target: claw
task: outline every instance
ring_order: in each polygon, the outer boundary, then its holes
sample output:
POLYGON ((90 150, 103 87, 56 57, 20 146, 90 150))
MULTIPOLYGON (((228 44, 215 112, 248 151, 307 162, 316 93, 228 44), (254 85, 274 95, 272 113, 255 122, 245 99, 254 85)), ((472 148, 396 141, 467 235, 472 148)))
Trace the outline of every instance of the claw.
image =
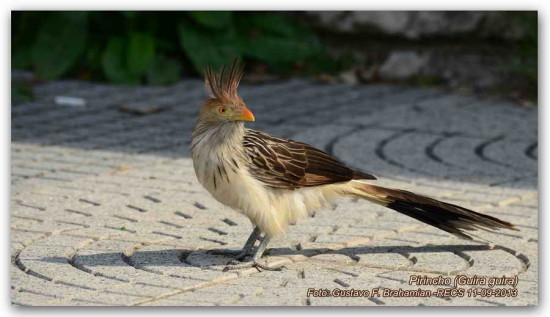
MULTIPOLYGON (((271 240, 271 236, 267 235, 264 235, 254 253, 250 261, 244 262, 236 262, 233 260, 223 269, 223 273, 229 270, 233 270, 246 268, 255 267, 259 270, 261 269, 265 270, 274 271, 281 271, 283 267, 270 267, 264 264, 258 262, 264 253, 268 244, 271 240)), ((246 257, 247 253, 251 248, 261 232, 259 230, 257 225, 249 238, 247 242, 243 248, 243 255, 236 257, 242 259, 246 257)))

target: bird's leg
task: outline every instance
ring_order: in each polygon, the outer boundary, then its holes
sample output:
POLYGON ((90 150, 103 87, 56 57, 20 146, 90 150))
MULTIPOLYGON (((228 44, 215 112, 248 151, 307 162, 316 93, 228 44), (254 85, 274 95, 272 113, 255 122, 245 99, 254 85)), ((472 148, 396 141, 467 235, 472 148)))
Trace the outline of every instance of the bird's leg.
POLYGON ((269 267, 257 261, 262 257, 262 256, 266 249, 272 237, 266 234, 262 239, 251 260, 250 261, 234 264, 229 264, 225 267, 223 271, 233 270, 238 269, 254 267, 260 268, 265 270, 276 271, 280 271, 283 267, 277 267, 275 268, 269 267))
POLYGON ((211 251, 212 254, 227 255, 234 257, 234 258, 239 260, 244 258, 250 252, 259 236, 261 235, 261 231, 258 226, 255 226, 252 232, 248 238, 245 244, 241 250, 223 250, 211 251))
POLYGON ((255 226, 255 227, 246 242, 242 249, 235 257, 235 259, 241 260, 242 259, 248 255, 248 254, 252 249, 256 241, 259 237, 261 235, 261 231, 259 228, 259 226, 255 226))

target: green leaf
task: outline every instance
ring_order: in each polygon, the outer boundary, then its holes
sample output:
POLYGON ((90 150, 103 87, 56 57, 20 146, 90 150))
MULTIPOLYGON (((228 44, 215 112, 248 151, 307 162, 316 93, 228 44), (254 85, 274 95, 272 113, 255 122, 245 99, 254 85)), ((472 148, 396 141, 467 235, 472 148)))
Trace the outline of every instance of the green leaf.
POLYGON ((250 15, 250 27, 257 29, 261 31, 269 34, 278 35, 284 37, 293 37, 295 34, 295 29, 292 22, 285 17, 280 14, 256 14, 250 15))
POLYGON ((238 45, 235 32, 232 28, 217 32, 212 32, 188 23, 180 23, 178 30, 179 34, 180 44, 190 59, 196 71, 200 73, 204 71, 205 67, 210 66, 216 69, 220 68, 222 65, 230 63, 235 58, 239 58, 241 54, 238 45))
POLYGON ((120 84, 138 84, 152 62, 154 58, 155 51, 154 46, 154 39, 150 34, 134 33, 126 38, 118 37, 114 37, 110 39, 104 52, 102 58, 102 64, 103 70, 107 78, 112 82, 120 84))
POLYGON ((264 14, 240 15, 235 19, 239 34, 238 42, 241 50, 247 56, 265 62, 274 68, 281 69, 289 69, 292 63, 299 61, 306 62, 312 59, 316 55, 322 56, 324 54, 321 43, 318 38, 313 32, 294 21, 280 14, 270 13, 264 14))
POLYGON ((163 56, 157 56, 151 64, 147 73, 147 79, 150 84, 157 85, 165 85, 170 84, 175 82, 179 79, 182 70, 182 66, 177 60, 163 56))
POLYGON ((283 62, 290 62, 303 60, 312 55, 313 51, 311 47, 306 43, 296 40, 273 36, 269 36, 265 35, 249 41, 248 44, 247 54, 252 57, 263 61, 276 63, 283 62))
POLYGON ((129 72, 126 62, 127 49, 126 40, 120 37, 114 37, 109 40, 107 47, 103 54, 102 59, 103 72, 104 72, 109 81, 119 84, 138 84, 140 80, 140 76, 133 73, 129 72))
POLYGON ((215 29, 222 29, 230 25, 232 18, 232 12, 228 11, 192 11, 188 13, 192 19, 196 22, 200 24, 205 27, 215 29))
POLYGON ((59 77, 66 73, 74 64, 84 51, 87 37, 87 16, 86 12, 64 12, 52 14, 40 29, 35 43, 32 49, 32 60, 38 77, 44 79, 54 79, 59 77))
POLYGON ((143 75, 147 70, 150 64, 153 60, 155 53, 155 42, 153 36, 149 34, 141 33, 134 33, 130 34, 127 51, 127 63, 128 71, 137 76, 143 75))
POLYGON ((33 65, 32 50, 38 34, 41 27, 37 28, 37 25, 42 26, 47 19, 51 14, 44 14, 44 12, 28 11, 16 11, 12 13, 12 31, 11 46, 12 52, 11 56, 12 64, 12 68, 23 69, 32 69, 33 65))

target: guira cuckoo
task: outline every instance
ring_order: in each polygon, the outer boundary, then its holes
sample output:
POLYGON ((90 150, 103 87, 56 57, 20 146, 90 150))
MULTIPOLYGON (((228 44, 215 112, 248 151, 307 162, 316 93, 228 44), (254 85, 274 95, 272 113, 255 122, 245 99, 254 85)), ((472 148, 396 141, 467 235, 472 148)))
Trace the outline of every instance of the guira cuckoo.
POLYGON ((221 72, 216 74, 208 67, 205 74, 206 88, 209 96, 200 110, 198 119, 192 133, 192 156, 195 173, 199 181, 215 199, 247 216, 255 227, 241 251, 232 255, 241 260, 251 253, 257 240, 261 238, 250 261, 227 265, 226 270, 256 266, 265 269, 271 269, 259 261, 271 239, 285 231, 289 225, 306 216, 313 211, 330 206, 331 202, 340 197, 351 197, 360 198, 386 207, 464 239, 473 239, 466 231, 481 229, 515 229, 511 223, 455 205, 402 190, 382 187, 371 183, 377 177, 350 168, 332 156, 310 145, 246 128, 243 122, 256 120, 238 94, 237 89, 243 73, 242 69, 235 60, 230 69, 222 68, 221 72))

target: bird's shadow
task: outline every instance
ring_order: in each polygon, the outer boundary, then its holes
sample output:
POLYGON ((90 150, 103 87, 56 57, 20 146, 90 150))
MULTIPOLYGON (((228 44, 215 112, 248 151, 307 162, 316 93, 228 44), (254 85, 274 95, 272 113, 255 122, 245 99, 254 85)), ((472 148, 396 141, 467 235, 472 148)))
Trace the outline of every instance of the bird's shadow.
MULTIPOLYGON (((186 258, 198 250, 186 249, 167 249, 169 250, 149 251, 137 251, 129 257, 122 252, 109 252, 81 255, 76 255, 71 259, 59 256, 40 258, 41 261, 57 263, 61 263, 66 262, 73 263, 77 262, 85 266, 113 266, 136 265, 137 261, 139 266, 180 266, 187 263, 186 258), (122 258, 123 261, 113 260, 122 258)), ((297 250, 289 248, 271 248, 266 251, 266 256, 278 256, 301 255, 309 256, 321 254, 338 254, 348 256, 355 258, 362 255, 377 254, 389 254, 396 253, 403 254, 426 253, 437 253, 446 252, 455 253, 475 251, 488 251, 494 248, 488 245, 449 245, 409 246, 365 246, 344 248, 339 250, 329 250, 325 248, 316 248, 297 250)), ((220 256, 214 253, 227 249, 214 249, 210 250, 202 250, 201 259, 206 265, 217 262, 220 256)))

